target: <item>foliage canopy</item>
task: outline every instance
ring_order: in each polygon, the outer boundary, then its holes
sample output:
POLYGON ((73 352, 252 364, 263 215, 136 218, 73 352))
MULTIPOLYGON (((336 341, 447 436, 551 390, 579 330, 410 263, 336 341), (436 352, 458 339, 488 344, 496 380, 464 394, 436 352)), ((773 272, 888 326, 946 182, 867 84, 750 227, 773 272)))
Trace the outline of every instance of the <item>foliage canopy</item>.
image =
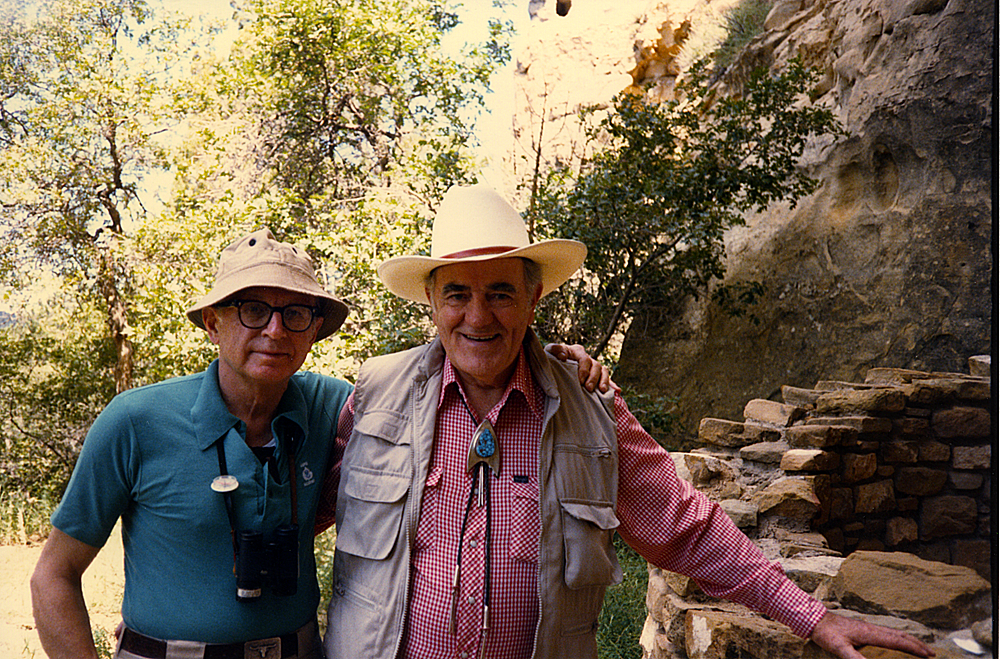
MULTIPOLYGON (((40 306, 17 308, 17 323, 1 329, 4 412, 9 418, 2 469, 29 484, 37 477, 16 466, 40 450, 63 481, 89 421, 117 390, 203 369, 215 350, 182 314, 187 305, 210 287, 217 254, 234 236, 263 226, 310 251, 326 285, 348 301, 352 311, 342 333, 316 346, 305 367, 349 378, 366 357, 422 343, 431 331, 423 309, 383 292, 373 267, 387 255, 426 251, 429 221, 446 186, 474 180, 470 124, 494 69, 508 59, 506 26, 492 21, 486 41, 457 58, 444 51, 441 37, 458 21, 446 0, 331 1, 245 0, 233 8, 242 28, 228 56, 220 60, 209 51, 214 29, 201 32, 178 16, 161 17, 141 0, 51 0, 34 22, 11 10, 0 23, 4 48, 0 78, 0 202, 3 208, 1 278, 10 291, 28 287, 41 267, 60 283, 59 293, 40 306), (36 442, 46 428, 52 441, 36 442)), ((684 295, 700 293, 723 275, 723 233, 748 211, 778 200, 793 203, 815 185, 794 165, 808 137, 835 129, 830 113, 798 101, 811 74, 797 63, 784 73, 753 75, 740 96, 715 97, 703 67, 691 73, 678 101, 656 106, 623 95, 609 113, 587 115, 593 156, 576 171, 561 166, 548 173, 531 208, 536 237, 573 237, 591 249, 583 275, 544 300, 537 317, 542 336, 583 344, 613 362, 608 346, 640 309, 665 308, 684 295)), ((717 290, 718 299, 736 308, 755 295, 753 282, 717 290)))
POLYGON ((262 226, 310 251, 326 284, 352 305, 351 323, 342 334, 317 346, 306 366, 345 377, 371 354, 423 341, 426 327, 422 312, 378 293, 373 267, 386 254, 419 249, 426 223, 445 184, 469 178, 471 123, 491 70, 505 61, 505 26, 493 22, 485 44, 467 46, 467 57, 456 58, 442 47, 442 35, 458 21, 447 0, 329 1, 247 0, 234 4, 234 18, 242 26, 228 56, 220 60, 211 50, 219 28, 198 25, 139 0, 53 0, 39 5, 37 18, 15 4, 0 9, 0 204, 4 210, 0 233, 7 246, 0 262, 0 281, 12 306, 41 274, 59 283, 48 304, 14 307, 16 322, 2 328, 3 407, 12 422, 4 431, 0 478, 19 487, 62 486, 87 426, 117 390, 203 369, 215 353, 210 343, 184 318, 183 309, 211 285, 217 253, 237 235, 262 226), (39 466, 37 473, 25 470, 26 458, 39 466))
MULTIPOLYGON (((624 323, 628 323, 639 310, 667 309, 686 296, 701 294, 724 274, 724 231, 744 222, 744 214, 779 200, 794 205, 797 199, 813 190, 816 183, 795 165, 810 137, 838 130, 831 111, 799 100, 815 74, 796 61, 779 74, 756 70, 744 83, 741 95, 719 96, 710 84, 704 63, 697 65, 678 87, 679 99, 658 105, 627 94, 617 97, 613 110, 601 116, 591 111, 587 132, 595 153, 574 172, 560 166, 549 172, 534 204, 534 224, 539 237, 558 236, 580 240, 588 246, 588 256, 582 274, 543 300, 538 319, 546 334, 587 345, 593 354, 614 357, 606 350, 624 323)), ((756 284, 749 282, 716 296, 723 303, 753 299, 756 284)))

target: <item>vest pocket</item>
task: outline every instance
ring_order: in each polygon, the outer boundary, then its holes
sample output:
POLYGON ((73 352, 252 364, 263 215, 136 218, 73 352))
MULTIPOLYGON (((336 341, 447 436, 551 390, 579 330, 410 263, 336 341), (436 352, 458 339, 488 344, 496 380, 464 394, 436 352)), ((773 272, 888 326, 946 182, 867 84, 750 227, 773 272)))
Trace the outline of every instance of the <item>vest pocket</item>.
POLYGON ((608 586, 622 582, 622 573, 612 541, 614 530, 619 526, 619 522, 610 503, 564 499, 560 501, 562 514, 564 551, 565 555, 564 580, 570 589, 578 589, 595 586, 608 586))
POLYGON ((554 484, 557 496, 564 501, 613 502, 616 494, 615 489, 617 481, 617 460, 611 449, 605 446, 583 446, 575 444, 564 443, 553 445, 553 472, 555 476, 554 484))
POLYGON ((343 512, 338 511, 337 550, 363 558, 381 560, 389 556, 398 536, 410 481, 407 475, 389 472, 375 472, 358 468, 352 468, 343 475, 342 494, 344 501, 343 512))
POLYGON ((334 561, 334 580, 327 615, 328 629, 338 631, 325 634, 326 655, 331 656, 364 659, 379 657, 380 646, 386 633, 386 621, 387 609, 384 599, 377 594, 373 588, 368 588, 362 579, 350 579, 343 575, 362 571, 363 567, 354 559, 346 556, 338 549, 334 561))
POLYGON ((344 465, 358 465, 374 472, 390 472, 398 474, 409 474, 412 470, 412 461, 409 434, 406 428, 400 426, 403 422, 399 415, 390 411, 373 410, 357 418, 352 435, 345 451, 344 465))

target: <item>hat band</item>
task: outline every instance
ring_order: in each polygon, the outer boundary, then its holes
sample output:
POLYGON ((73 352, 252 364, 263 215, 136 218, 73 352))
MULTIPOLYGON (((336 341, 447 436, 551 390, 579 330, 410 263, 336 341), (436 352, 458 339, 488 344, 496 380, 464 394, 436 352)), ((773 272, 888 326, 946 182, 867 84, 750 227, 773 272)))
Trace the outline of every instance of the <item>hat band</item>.
POLYGON ((459 259, 510 252, 518 249, 517 247, 497 246, 486 247, 470 249, 457 252, 439 257, 445 259, 459 259))

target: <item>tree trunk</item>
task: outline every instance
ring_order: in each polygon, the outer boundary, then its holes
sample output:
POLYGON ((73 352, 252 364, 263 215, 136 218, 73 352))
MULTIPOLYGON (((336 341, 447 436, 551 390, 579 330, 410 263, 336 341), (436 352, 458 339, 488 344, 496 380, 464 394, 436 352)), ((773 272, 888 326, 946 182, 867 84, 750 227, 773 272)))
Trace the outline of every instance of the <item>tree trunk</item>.
POLYGON ((129 337, 130 331, 127 319, 127 306, 118 287, 116 275, 118 269, 115 255, 116 237, 112 236, 106 248, 97 247, 101 250, 100 291, 106 305, 109 332, 116 348, 116 361, 114 371, 116 393, 120 393, 132 387, 134 349, 129 337))

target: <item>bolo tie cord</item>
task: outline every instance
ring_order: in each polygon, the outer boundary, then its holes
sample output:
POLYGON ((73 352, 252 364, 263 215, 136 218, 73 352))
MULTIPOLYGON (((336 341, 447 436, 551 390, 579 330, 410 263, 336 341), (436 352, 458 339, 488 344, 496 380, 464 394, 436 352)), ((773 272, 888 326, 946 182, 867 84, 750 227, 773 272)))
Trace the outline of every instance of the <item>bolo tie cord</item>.
POLYGON ((489 618, 491 598, 491 568, 492 546, 492 505, 490 501, 490 481, 488 472, 489 468, 484 462, 480 469, 482 486, 485 491, 486 502, 486 542, 484 563, 485 567, 483 614, 479 658, 484 656, 487 634, 490 628, 490 622, 489 618))
POLYGON ((450 631, 452 635, 457 635, 457 612, 460 589, 461 562, 465 536, 473 500, 476 495, 478 485, 482 487, 485 500, 486 521, 484 566, 485 570, 482 621, 479 657, 484 657, 486 637, 490 628, 489 615, 489 607, 491 591, 491 581, 489 577, 491 573, 492 540, 491 536, 492 522, 492 507, 490 503, 490 487, 488 475, 488 465, 484 463, 478 463, 473 473, 473 479, 461 528, 457 559, 452 588, 452 601, 450 625, 450 631))
MULTIPOLYGON (((498 477, 500 468, 499 451, 495 431, 488 419, 484 419, 475 430, 468 458, 473 476, 461 529, 452 589, 452 605, 450 624, 450 631, 453 636, 457 634, 457 611, 460 594, 460 585, 462 553, 473 499, 478 491, 478 505, 486 508, 486 526, 484 536, 484 588, 482 610, 482 619, 479 658, 484 656, 487 635, 490 628, 489 614, 491 590, 492 528, 492 507, 490 499, 489 475, 494 464, 498 477), (478 444, 485 439, 481 448, 478 444), (485 449, 481 454, 479 448, 485 449)), ((462 401, 474 423, 476 419, 463 399, 462 401)))

